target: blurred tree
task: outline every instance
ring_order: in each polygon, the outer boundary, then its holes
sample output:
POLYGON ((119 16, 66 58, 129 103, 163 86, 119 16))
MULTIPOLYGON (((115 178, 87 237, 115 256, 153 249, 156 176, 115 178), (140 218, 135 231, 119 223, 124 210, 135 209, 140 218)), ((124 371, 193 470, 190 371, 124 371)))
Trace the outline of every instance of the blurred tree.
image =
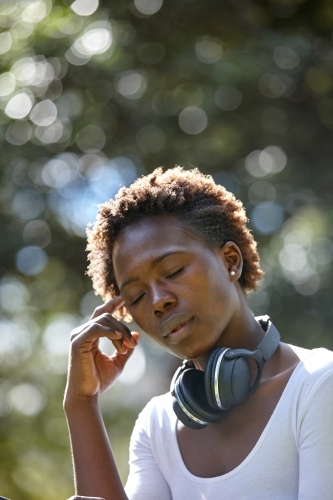
MULTIPOLYGON (((231 0, 223 2, 216 0, 104 0, 5 0, 0 3, 0 138, 1 142, 0 217, 1 222, 0 245, 0 419, 0 493, 16 500, 60 499, 72 495, 72 479, 66 426, 61 406, 65 378, 69 331, 88 316, 98 302, 85 275, 85 226, 95 218, 96 205, 115 195, 119 187, 162 164, 167 169, 178 163, 189 169, 195 166, 232 190, 246 205, 254 234, 259 243, 265 277, 261 290, 248 298, 256 314, 270 313, 286 341, 309 347, 323 345, 332 348, 332 225, 333 85, 332 6, 329 1, 291 0, 231 0)), ((167 375, 172 369, 171 361, 143 336, 143 346, 124 379, 103 400, 106 422, 125 479, 128 436, 138 410, 153 394, 167 389, 167 375)))

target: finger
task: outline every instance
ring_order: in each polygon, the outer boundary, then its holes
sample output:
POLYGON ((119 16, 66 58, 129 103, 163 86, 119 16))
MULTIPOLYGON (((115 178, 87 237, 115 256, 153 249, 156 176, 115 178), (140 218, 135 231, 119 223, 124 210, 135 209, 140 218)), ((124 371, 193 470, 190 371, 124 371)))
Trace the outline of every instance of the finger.
POLYGON ((140 338, 140 334, 137 332, 131 332, 131 343, 128 343, 127 337, 123 339, 123 344, 127 347, 131 349, 135 348, 138 344, 139 338, 140 338))
MULTIPOLYGON (((117 320, 109 313, 104 312, 104 313, 97 317, 74 329, 71 334, 71 339, 72 341, 78 336, 82 333, 88 330, 92 324, 98 324, 102 326, 107 327, 112 331, 117 331, 121 333, 124 341, 126 339, 127 346, 132 347, 136 347, 137 343, 134 338, 133 338, 129 329, 127 326, 117 320)), ((119 343, 116 348, 120 347, 119 343)))
MULTIPOLYGON (((124 343, 122 336, 121 337, 121 338, 115 340, 111 339, 112 342, 116 350, 120 353, 125 354, 127 351, 127 349, 124 343)), ((121 332, 115 332, 117 333, 122 335, 121 332)))
POLYGON ((84 330, 78 334, 72 337, 72 345, 74 349, 90 352, 95 347, 99 339, 103 337, 108 338, 113 344, 119 354, 126 354, 128 350, 132 350, 137 346, 139 335, 137 332, 133 332, 133 336, 124 339, 123 333, 119 331, 114 331, 107 326, 100 324, 100 322, 90 322, 84 330))
POLYGON ((127 339, 126 340, 126 344, 130 346, 135 347, 138 343, 132 338, 131 332, 127 326, 117 320, 109 313, 104 312, 101 316, 94 318, 93 322, 98 323, 104 326, 109 326, 111 330, 121 332, 123 340, 127 339))
POLYGON ((99 316, 104 313, 108 313, 112 314, 120 307, 124 304, 124 300, 121 296, 117 296, 103 305, 96 307, 90 319, 94 319, 95 317, 99 316))
POLYGON ((93 345, 96 344, 96 341, 103 337, 105 337, 112 341, 120 341, 122 337, 122 333, 113 331, 108 327, 91 321, 83 331, 73 337, 71 343, 73 348, 80 349, 84 346, 84 349, 90 351, 93 345))
MULTIPOLYGON (((71 340, 72 340, 77 336, 88 329, 92 324, 100 324, 101 326, 105 326, 110 328, 110 330, 115 331, 117 328, 119 322, 113 318, 112 317, 112 316, 105 313, 100 316, 91 319, 85 323, 84 323, 72 330, 71 335, 71 340), (110 322, 111 318, 116 323, 110 322), (110 316, 110 318, 106 316, 110 316)), ((117 329, 120 330, 120 328, 117 329)))
POLYGON ((122 336, 122 337, 119 341, 117 340, 112 340, 113 343, 118 352, 125 354, 129 348, 130 349, 133 350, 138 345, 139 333, 137 332, 131 332, 131 338, 129 339, 126 337, 122 336))
POLYGON ((114 363, 117 367, 119 371, 120 374, 124 367, 131 356, 133 355, 135 348, 131 347, 126 350, 126 352, 122 353, 118 351, 115 352, 110 358, 114 363))

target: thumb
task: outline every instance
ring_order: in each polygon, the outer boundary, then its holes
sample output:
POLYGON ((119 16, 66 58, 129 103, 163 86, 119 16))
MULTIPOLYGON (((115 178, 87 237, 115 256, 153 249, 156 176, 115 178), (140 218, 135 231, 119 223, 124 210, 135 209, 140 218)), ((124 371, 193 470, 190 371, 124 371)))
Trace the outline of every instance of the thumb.
POLYGON ((131 332, 132 336, 136 341, 137 343, 140 338, 140 336, 139 332, 131 332))
POLYGON ((140 337, 140 334, 137 332, 131 332, 132 341, 133 339, 135 343, 135 344, 125 337, 124 339, 123 337, 123 347, 125 347, 128 351, 128 349, 132 350, 138 345, 138 341, 140 337))

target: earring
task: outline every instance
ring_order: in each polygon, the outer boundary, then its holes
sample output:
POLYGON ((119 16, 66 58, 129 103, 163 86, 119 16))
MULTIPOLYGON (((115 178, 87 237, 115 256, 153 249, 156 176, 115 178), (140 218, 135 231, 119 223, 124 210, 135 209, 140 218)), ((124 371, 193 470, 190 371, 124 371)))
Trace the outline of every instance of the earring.
POLYGON ((231 276, 234 276, 236 273, 233 269, 230 273, 231 276))

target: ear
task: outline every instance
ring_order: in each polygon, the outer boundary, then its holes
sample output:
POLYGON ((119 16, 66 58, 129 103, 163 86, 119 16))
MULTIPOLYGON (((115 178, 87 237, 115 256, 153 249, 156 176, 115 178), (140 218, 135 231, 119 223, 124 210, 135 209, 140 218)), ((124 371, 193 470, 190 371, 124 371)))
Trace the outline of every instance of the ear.
POLYGON ((242 254, 238 246, 232 241, 229 241, 220 248, 219 252, 232 281, 237 281, 240 277, 242 273, 243 265, 243 259, 242 254))

